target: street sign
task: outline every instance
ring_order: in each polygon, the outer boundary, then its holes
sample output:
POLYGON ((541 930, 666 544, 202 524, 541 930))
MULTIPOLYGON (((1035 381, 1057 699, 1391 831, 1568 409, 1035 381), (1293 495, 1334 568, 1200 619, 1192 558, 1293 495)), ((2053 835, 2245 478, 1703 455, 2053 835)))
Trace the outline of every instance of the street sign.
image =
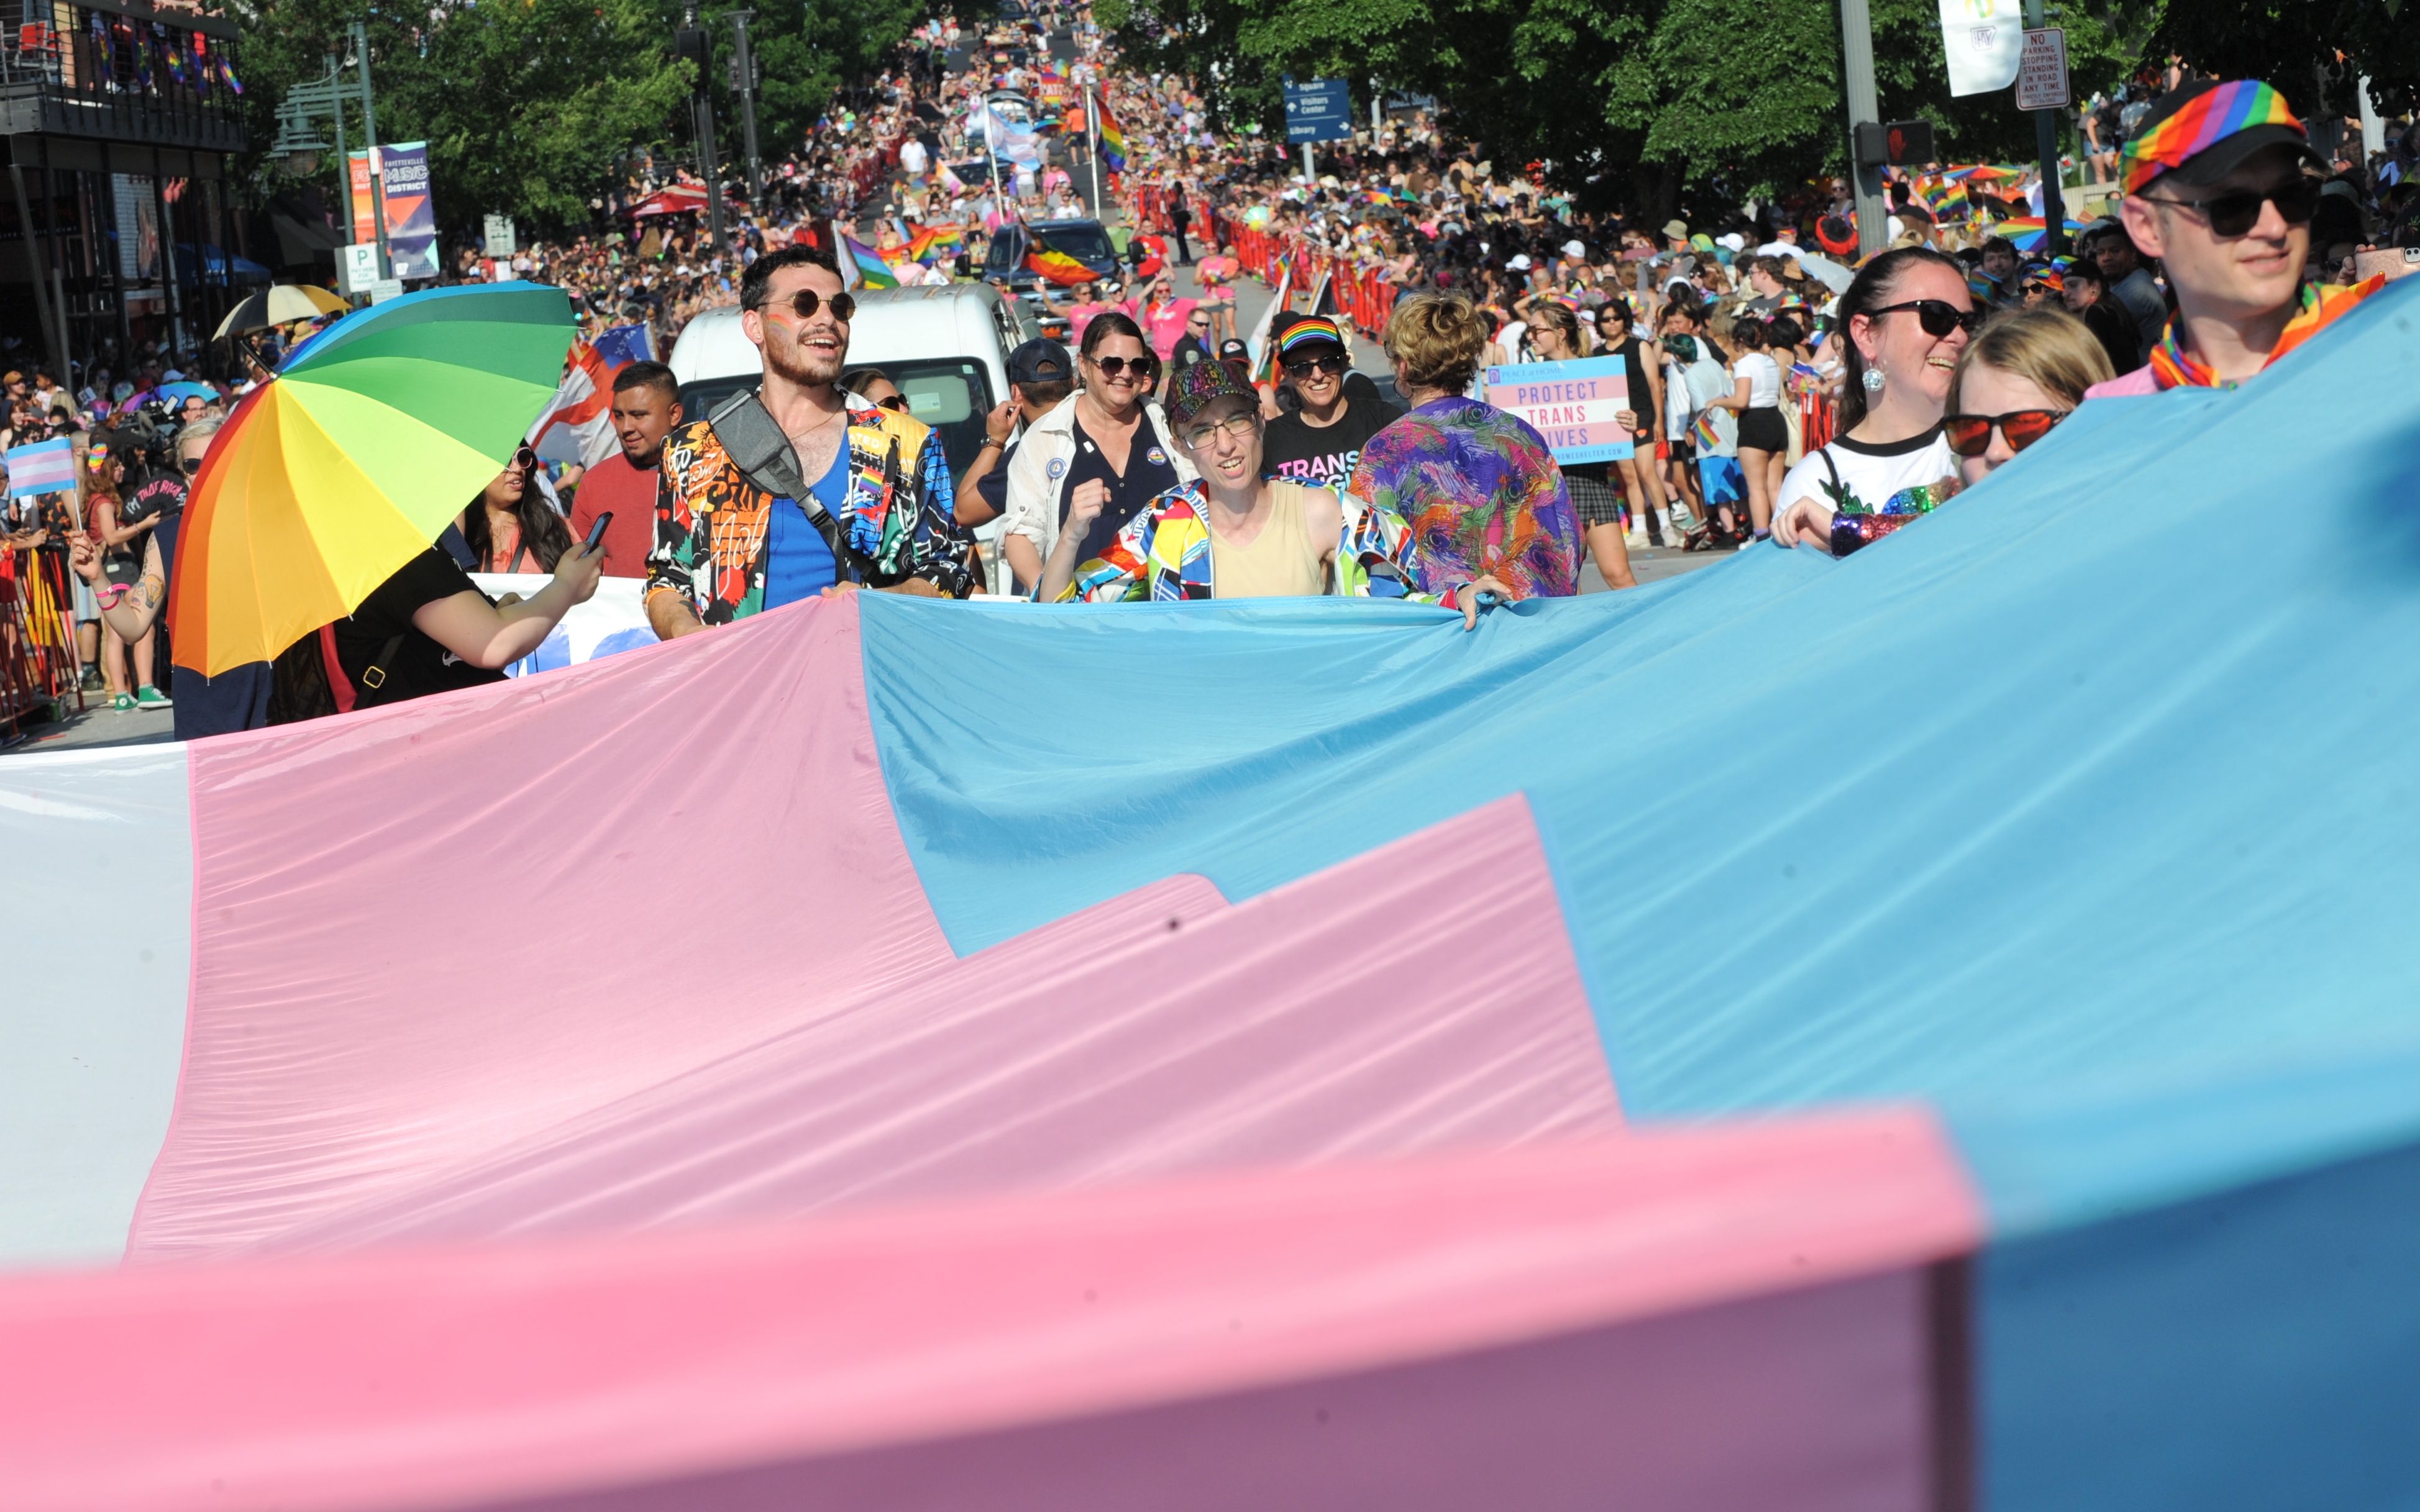
POLYGON ((2071 90, 2061 27, 2028 29, 2024 33, 2024 42, 2016 83, 2016 108, 2025 111, 2061 109, 2071 103, 2071 90))
POLYGON ((485 255, 490 257, 511 257, 517 250, 515 223, 510 217, 492 213, 484 216, 483 238, 485 255))
POLYGON ((401 297, 404 292, 403 285, 400 279, 390 278, 374 281, 368 287, 370 302, 375 305, 401 297))
POLYGON ((1299 85, 1288 78, 1283 85, 1287 120, 1287 139, 1290 144, 1311 143, 1348 139, 1353 130, 1348 82, 1342 80, 1316 80, 1299 85))
POLYGON ((1398 90, 1388 90, 1384 99, 1383 111, 1389 116, 1410 115, 1419 112, 1434 112, 1438 108, 1435 96, 1398 90))
POLYGON ((340 287, 348 294, 367 294, 379 276, 376 242, 358 242, 337 248, 340 287))

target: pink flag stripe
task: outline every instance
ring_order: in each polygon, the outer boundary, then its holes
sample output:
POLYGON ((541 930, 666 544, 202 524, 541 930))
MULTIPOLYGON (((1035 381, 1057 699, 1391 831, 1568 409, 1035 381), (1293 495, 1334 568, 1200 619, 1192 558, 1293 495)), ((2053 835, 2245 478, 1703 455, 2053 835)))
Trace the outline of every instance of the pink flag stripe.
MULTIPOLYGON (((586 1489, 658 1487, 578 1505, 719 1507, 807 1504, 766 1493, 814 1488, 814 1464, 878 1449, 939 1465, 972 1435, 1099 1418, 1098 1462, 1168 1484, 1169 1499, 1060 1504, 1197 1505, 1181 1483, 1244 1473, 1118 1454, 1140 1410, 1419 1365, 1498 1367, 1501 1350, 1699 1309, 1713 1332, 1662 1339, 1652 1357, 1676 1364, 1666 1389, 1694 1400, 1716 1376, 1744 1391, 1729 1431, 1696 1421, 1664 1451, 1723 1497, 1624 1499, 1600 1480, 1495 1505, 1912 1505, 1924 1427, 1916 1292, 1856 1284, 1969 1250, 1980 1232, 1979 1208, 1945 1136, 1927 1113, 1885 1108, 1378 1165, 1349 1164, 840 1215, 801 1226, 137 1269, 21 1279, 0 1288, 0 1476, 16 1507, 132 1512, 244 1505, 332 1509, 477 1505, 586 1489), (1723 1323, 1717 1304, 1778 1293, 1830 1300, 1814 1319, 1766 1309, 1723 1323), (696 1479, 722 1470, 786 1466, 792 1480, 696 1479), (1775 1372, 1796 1384, 1761 1399, 1753 1383, 1775 1372), (1774 1469, 1823 1477, 1795 1489, 1770 1482, 1774 1469), (1765 1427, 1792 1452, 1763 1454, 1765 1427)), ((1588 1434, 1524 1474, 1558 1474, 1606 1456, 1622 1400, 1652 1400, 1634 1379, 1588 1434)), ((1619 1363, 1620 1350, 1568 1358, 1555 1374, 1576 1392, 1619 1363)), ((882 1500, 887 1508, 985 1504, 961 1489, 882 1500)), ((1329 1473, 1387 1477, 1359 1453, 1329 1473)), ((1416 1485, 1380 1505, 1439 1506, 1416 1485)), ((1035 1504, 994 1484, 995 1506, 1035 1504)))
POLYGON ((1201 878, 1171 879, 962 962, 941 942, 892 818, 861 697, 853 601, 772 613, 730 632, 319 728, 195 746, 196 984, 180 1100, 129 1248, 134 1258, 786 1217, 837 1204, 1133 1180, 1207 1167, 1388 1156, 1617 1130, 1620 1109, 1527 801, 1514 795, 1231 910, 1201 878))

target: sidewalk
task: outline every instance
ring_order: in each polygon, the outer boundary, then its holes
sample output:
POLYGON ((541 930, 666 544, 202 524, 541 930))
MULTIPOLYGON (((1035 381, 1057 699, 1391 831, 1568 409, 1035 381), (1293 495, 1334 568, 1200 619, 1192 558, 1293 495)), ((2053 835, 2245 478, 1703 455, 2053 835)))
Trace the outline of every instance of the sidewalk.
POLYGON ((172 709, 116 711, 107 706, 106 695, 88 695, 87 708, 58 722, 28 723, 19 728, 25 738, 0 748, 0 756, 28 752, 168 743, 173 739, 174 715, 172 709))

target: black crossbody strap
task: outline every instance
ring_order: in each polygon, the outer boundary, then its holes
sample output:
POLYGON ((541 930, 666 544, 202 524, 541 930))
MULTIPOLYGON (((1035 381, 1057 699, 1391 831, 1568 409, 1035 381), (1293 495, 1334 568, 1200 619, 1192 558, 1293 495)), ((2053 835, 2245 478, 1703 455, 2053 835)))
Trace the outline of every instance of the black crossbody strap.
MULTIPOLYGON (((847 547, 839 523, 825 508, 802 475, 791 442, 762 403, 757 390, 750 390, 732 396, 708 414, 707 422, 727 455, 752 485, 776 497, 791 499, 801 507, 848 579, 861 582, 866 575, 857 554, 847 547)), ((845 434, 840 462, 849 466, 849 445, 845 434)))

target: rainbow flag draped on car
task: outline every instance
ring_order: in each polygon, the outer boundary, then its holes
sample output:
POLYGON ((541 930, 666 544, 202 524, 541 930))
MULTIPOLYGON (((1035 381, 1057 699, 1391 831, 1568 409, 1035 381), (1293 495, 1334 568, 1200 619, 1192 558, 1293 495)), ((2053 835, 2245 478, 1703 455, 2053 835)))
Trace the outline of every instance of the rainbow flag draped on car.
POLYGON ((1095 280, 1098 275, 1088 266, 1073 256, 1035 240, 1030 243, 1024 261, 1025 269, 1053 283, 1065 286, 1073 286, 1095 280))

